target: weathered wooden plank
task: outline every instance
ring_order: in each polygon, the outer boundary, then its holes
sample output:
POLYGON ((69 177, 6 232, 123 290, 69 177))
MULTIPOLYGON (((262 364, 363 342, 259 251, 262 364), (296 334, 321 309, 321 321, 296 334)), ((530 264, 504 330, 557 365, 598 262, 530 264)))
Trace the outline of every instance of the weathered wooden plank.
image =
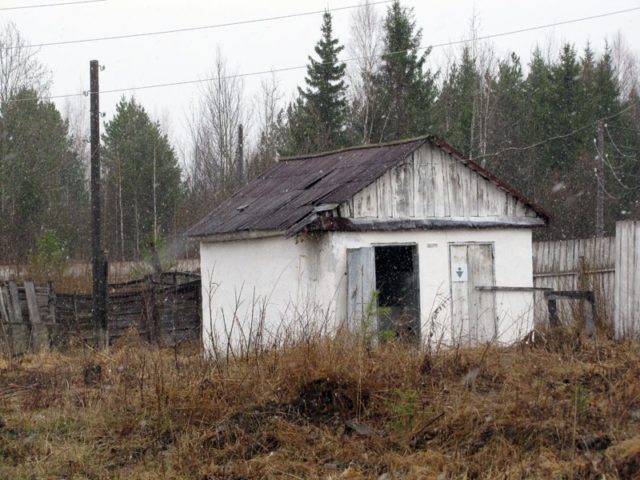
POLYGON ((490 287, 495 285, 493 262, 493 247, 489 244, 469 244, 468 249, 468 259, 470 312, 469 314, 471 323, 475 325, 474 329, 476 336, 474 340, 480 342, 488 342, 496 339, 497 331, 495 305, 495 292, 490 289, 486 291, 479 290, 475 287, 490 287))
POLYGON ((464 207, 464 214, 467 216, 479 216, 478 186, 479 176, 469 169, 465 167, 464 170, 466 173, 466 182, 468 186, 464 188, 467 192, 465 196, 466 200, 464 207))
POLYGON ((348 305, 347 312, 349 327, 355 332, 374 332, 377 328, 377 305, 372 304, 375 300, 374 293, 376 283, 375 276, 375 259, 373 246, 353 249, 347 249, 347 279, 348 305))
POLYGON ((35 289, 32 281, 24 281, 24 287, 29 315, 31 343, 32 350, 37 351, 48 348, 49 344, 49 337, 47 327, 43 324, 38 307, 35 289))
POLYGON ((9 284, 9 290, 10 298, 12 306, 14 319, 15 322, 22 322, 23 318, 22 311, 20 304, 20 301, 17 284, 12 281, 9 284))
POLYGON ((414 153, 414 183, 415 187, 414 204, 415 217, 431 217, 435 216, 435 202, 434 179, 432 173, 433 170, 431 154, 431 150, 423 148, 414 153))
POLYGON ((463 192, 461 178, 460 179, 459 161, 450 156, 447 156, 447 164, 448 168, 444 171, 447 176, 444 178, 448 188, 449 212, 449 216, 464 216, 463 198, 466 192, 463 192))
POLYGON ((392 197, 392 218, 408 218, 414 216, 413 203, 413 162, 403 162, 391 170, 390 174, 392 197))
MULTIPOLYGON (((452 314, 451 329, 452 339, 457 343, 468 343, 474 339, 474 332, 471 332, 469 309, 469 292, 467 282, 451 282, 451 294, 452 314)), ((453 272, 457 265, 467 265, 468 261, 467 256, 467 245, 450 245, 449 249, 450 263, 450 272, 453 272)))
POLYGON ((379 218, 390 218, 392 215, 392 195, 390 178, 390 174, 388 171, 376 181, 377 189, 377 209, 379 218))
POLYGON ((14 322, 13 310, 10 306, 9 294, 6 286, 0 285, 0 320, 9 324, 14 322))

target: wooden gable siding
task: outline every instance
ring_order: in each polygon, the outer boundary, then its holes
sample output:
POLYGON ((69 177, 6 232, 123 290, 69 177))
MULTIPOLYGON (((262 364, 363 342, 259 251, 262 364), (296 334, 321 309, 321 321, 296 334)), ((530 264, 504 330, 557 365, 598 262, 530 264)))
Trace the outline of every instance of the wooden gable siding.
POLYGON ((374 182, 357 193, 348 201, 341 205, 341 216, 349 218, 427 218, 450 217, 536 217, 536 213, 512 195, 464 165, 462 161, 439 149, 425 144, 409 156, 404 162, 389 170, 374 182))

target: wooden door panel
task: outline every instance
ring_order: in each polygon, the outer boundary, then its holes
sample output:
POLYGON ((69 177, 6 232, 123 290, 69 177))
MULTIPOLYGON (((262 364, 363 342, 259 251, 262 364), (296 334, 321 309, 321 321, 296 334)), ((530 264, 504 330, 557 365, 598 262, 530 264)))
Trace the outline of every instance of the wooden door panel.
POLYGON ((377 329, 377 307, 376 309, 374 294, 376 282, 375 269, 375 256, 373 247, 361 247, 363 248, 347 249, 347 290, 348 294, 347 303, 347 315, 349 327, 352 331, 359 331, 363 326, 370 331, 377 329))
POLYGON ((496 330, 495 291, 480 291, 476 287, 495 286, 493 245, 486 243, 469 243, 467 244, 451 244, 449 249, 450 253, 450 261, 453 338, 455 342, 464 343, 480 343, 495 340, 496 330))

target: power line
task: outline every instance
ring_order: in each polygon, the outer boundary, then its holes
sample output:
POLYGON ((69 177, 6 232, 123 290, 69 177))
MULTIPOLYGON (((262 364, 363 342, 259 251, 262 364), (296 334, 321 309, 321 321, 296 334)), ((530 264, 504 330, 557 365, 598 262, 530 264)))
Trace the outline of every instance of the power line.
MULTIPOLYGON (((57 41, 26 45, 22 47, 16 46, 9 46, 4 48, 8 50, 20 48, 37 48, 64 45, 105 41, 136 38, 181 33, 195 31, 215 29, 249 24, 260 23, 293 18, 320 14, 326 11, 331 12, 341 11, 351 9, 362 7, 360 4, 322 10, 318 10, 253 19, 233 21, 225 23, 179 28, 148 32, 144 32, 79 39, 57 41)), ((381 0, 383 1, 372 2, 368 5, 376 5, 389 3, 393 0, 381 0)), ((107 1, 105 0, 92 0, 95 1, 107 1)))
MULTIPOLYGON (((298 66, 283 67, 279 68, 234 74, 221 77, 213 77, 209 78, 151 84, 124 88, 118 88, 100 91, 104 94, 125 92, 132 90, 143 90, 202 83, 212 81, 237 78, 292 71, 297 70, 306 69, 308 65, 296 65, 298 66)), ((453 41, 426 46, 418 47, 417 50, 423 50, 433 48, 439 48, 466 43, 475 40, 483 40, 537 30, 549 28, 554 26, 585 21, 640 10, 640 6, 628 9, 621 10, 547 24, 523 28, 506 32, 502 32, 464 40, 453 41)), ((91 93, 86 91, 82 93, 65 94, 49 96, 43 99, 48 100, 67 98, 85 95, 91 93)), ((410 49, 391 52, 377 56, 379 57, 396 55, 410 51, 410 49)), ((340 61, 345 62, 350 62, 363 59, 365 57, 352 57, 340 61)), ((349 7, 339 7, 343 9, 356 7, 353 6, 349 7)), ((553 139, 564 138, 567 134, 553 139)), ((377 2, 380 3, 389 3, 387 2, 377 2)), ((294 15, 303 15, 301 14, 291 14, 294 15)))
POLYGON ((640 7, 633 7, 631 8, 614 11, 588 16, 545 24, 508 31, 494 34, 490 34, 469 39, 431 45, 430 47, 420 47, 423 48, 435 48, 460 44, 468 43, 472 41, 483 40, 505 36, 539 30, 553 27, 602 18, 640 10, 640 7))
POLYGON ((484 159, 486 158, 499 156, 505 153, 512 152, 523 152, 549 143, 553 141, 559 140, 570 137, 589 128, 591 128, 600 121, 606 121, 618 117, 632 108, 636 105, 637 101, 632 101, 627 106, 616 113, 605 117, 599 118, 573 130, 566 133, 555 135, 526 146, 520 147, 508 147, 499 151, 489 154, 480 155, 472 158, 473 160, 484 159))
POLYGON ((604 127, 611 144, 613 145, 615 149, 620 155, 621 156, 625 158, 631 158, 635 159, 636 157, 633 155, 624 154, 618 146, 614 141, 609 130, 608 125, 605 124, 604 127))
MULTIPOLYGON (((145 37, 221 28, 249 24, 266 22, 299 17, 315 15, 326 11, 333 12, 362 7, 362 4, 324 10, 320 10, 253 19, 236 21, 218 24, 179 28, 148 32, 142 32, 127 34, 48 42, 26 45, 21 47, 13 46, 4 47, 7 50, 22 48, 36 48, 74 44, 145 37)), ((543 29, 601 18, 640 10, 640 6, 627 9, 619 10, 605 13, 530 27, 500 33, 481 36, 471 39, 466 39, 436 44, 419 48, 419 50, 449 46, 467 43, 474 40, 483 40, 543 29)), ((369 3, 370 6, 388 3, 392 0, 383 0, 369 3)), ((100 2, 105 0, 86 0, 82 2, 69 2, 65 4, 100 2)), ((9 7, 13 8, 28 8, 26 7, 9 7)))
POLYGON ((4 11, 24 9, 30 9, 52 7, 77 5, 95 3, 104 2, 108 0, 80 0, 78 1, 63 2, 44 4, 40 4, 26 5, 10 7, 0 7, 0 11, 4 11))

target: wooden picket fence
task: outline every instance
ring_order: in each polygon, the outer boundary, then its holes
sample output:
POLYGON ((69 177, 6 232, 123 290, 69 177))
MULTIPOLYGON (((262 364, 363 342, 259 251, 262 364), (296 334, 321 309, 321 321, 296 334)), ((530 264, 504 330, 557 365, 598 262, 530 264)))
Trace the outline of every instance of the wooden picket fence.
MULTIPOLYGON (((131 332, 151 342, 163 345, 174 345, 186 342, 199 342, 201 338, 201 288, 199 275, 187 273, 169 272, 130 282, 109 285, 108 296, 108 332, 110 344, 131 332)), ((31 281, 25 281, 22 286, 13 281, 0 284, 0 346, 5 353, 12 355, 54 347, 65 347, 72 343, 97 344, 98 332, 92 318, 92 296, 85 294, 66 294, 56 293, 51 285, 35 286, 31 281)))
MULTIPOLYGON (((617 338, 640 338, 640 221, 618 221, 616 225, 616 235, 611 237, 542 242, 535 242, 533 248, 534 287, 557 290, 593 291, 595 298, 595 309, 598 322, 612 326, 617 338)), ((540 300, 541 292, 536 292, 535 317, 538 324, 545 324, 548 320, 548 314, 545 302, 540 300)), ((576 302, 565 301, 559 306, 561 318, 570 321, 576 317, 576 302)))
MULTIPOLYGON (((595 298, 596 316, 601 323, 612 323, 614 314, 615 269, 616 265, 615 253, 616 249, 616 238, 612 237, 594 238, 556 241, 533 242, 533 265, 534 287, 541 289, 545 288, 557 291, 593 291, 595 298)), ((546 325, 548 321, 548 311, 542 290, 535 291, 536 299, 534 305, 536 323, 546 325)), ((572 321, 579 313, 580 305, 567 299, 559 302, 559 316, 566 322, 572 321)))

